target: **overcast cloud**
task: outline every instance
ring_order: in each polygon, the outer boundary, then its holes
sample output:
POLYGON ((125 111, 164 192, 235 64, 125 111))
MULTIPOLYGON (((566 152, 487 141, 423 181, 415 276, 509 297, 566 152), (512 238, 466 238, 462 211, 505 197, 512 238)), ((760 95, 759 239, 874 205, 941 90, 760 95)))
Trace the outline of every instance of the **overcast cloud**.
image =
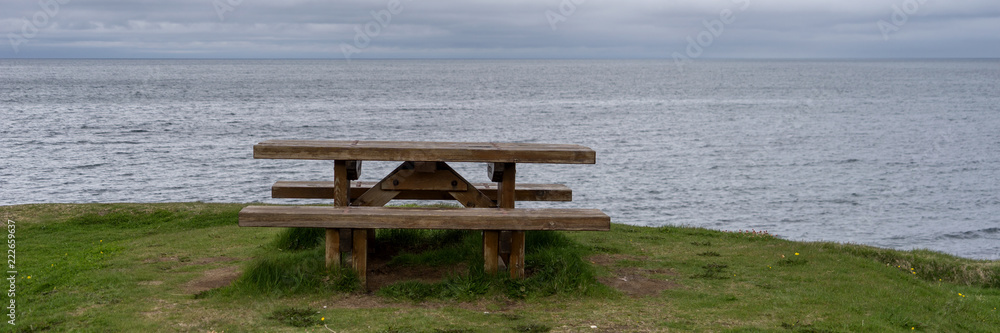
POLYGON ((341 58, 669 58, 879 58, 1000 57, 1000 3, 996 0, 815 0, 666 0, 662 1, 558 0, 514 0, 464 1, 438 0, 269 0, 31 0, 2 0, 0 7, 0 31, 4 35, 1 58, 341 58))

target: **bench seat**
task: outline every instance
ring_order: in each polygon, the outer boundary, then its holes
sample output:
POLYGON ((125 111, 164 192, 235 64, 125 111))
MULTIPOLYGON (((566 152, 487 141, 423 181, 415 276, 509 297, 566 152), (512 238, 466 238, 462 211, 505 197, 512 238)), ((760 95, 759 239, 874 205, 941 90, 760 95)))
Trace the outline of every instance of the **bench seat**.
MULTIPOLYGON (((334 181, 277 181, 272 187, 272 198, 319 199, 334 199, 334 181)), ((560 184, 528 184, 516 183, 515 188, 515 201, 572 201, 572 190, 567 186, 560 184)), ((394 199, 413 200, 455 200, 446 191, 403 191, 394 199)), ((351 184, 349 196, 352 201, 377 184, 377 182, 365 182, 355 181, 351 184)), ((472 183, 475 187, 486 195, 492 200, 497 201, 497 183, 472 183)))
POLYGON ((610 217, 596 209, 533 209, 461 208, 449 209, 429 208, 354 207, 312 206, 247 206, 239 212, 239 226, 244 227, 286 227, 376 229, 457 229, 480 230, 557 230, 580 231, 610 231, 610 217))

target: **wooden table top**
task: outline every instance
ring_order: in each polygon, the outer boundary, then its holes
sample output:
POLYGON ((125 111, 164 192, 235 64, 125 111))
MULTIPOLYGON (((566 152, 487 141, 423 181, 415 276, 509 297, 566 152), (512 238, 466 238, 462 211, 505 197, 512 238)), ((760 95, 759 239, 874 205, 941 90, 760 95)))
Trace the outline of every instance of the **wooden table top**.
POLYGON ((456 162, 519 163, 592 164, 596 164, 595 151, 582 145, 559 144, 438 142, 380 141, 338 141, 316 140, 268 140, 254 146, 254 158, 261 159, 359 160, 364 161, 433 161, 456 162))

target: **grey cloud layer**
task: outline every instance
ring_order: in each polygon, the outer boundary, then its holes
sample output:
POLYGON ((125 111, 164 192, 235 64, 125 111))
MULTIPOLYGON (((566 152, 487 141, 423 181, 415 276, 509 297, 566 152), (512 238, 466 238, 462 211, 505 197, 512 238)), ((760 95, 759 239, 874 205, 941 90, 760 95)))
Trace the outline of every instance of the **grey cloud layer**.
POLYGON ((676 52, 683 52, 693 38, 706 31, 705 21, 718 19, 721 11, 732 10, 734 20, 702 50, 705 57, 1000 57, 1000 7, 995 0, 946 1, 936 0, 849 0, 793 1, 789 0, 635 1, 577 0, 507 1, 459 1, 399 0, 400 7, 386 24, 374 23, 368 43, 358 43, 356 30, 375 20, 370 12, 385 10, 394 0, 368 1, 339 1, 183 0, 179 1, 41 0, 61 5, 29 39, 22 29, 45 10, 34 1, 4 1, 0 6, 0 31, 5 38, 0 57, 222 57, 343 58, 345 45, 355 47, 354 57, 638 57, 669 58, 676 52), (893 23, 894 7, 910 11, 905 22, 887 33, 878 21, 893 23), (748 2, 745 11, 737 7, 748 2))

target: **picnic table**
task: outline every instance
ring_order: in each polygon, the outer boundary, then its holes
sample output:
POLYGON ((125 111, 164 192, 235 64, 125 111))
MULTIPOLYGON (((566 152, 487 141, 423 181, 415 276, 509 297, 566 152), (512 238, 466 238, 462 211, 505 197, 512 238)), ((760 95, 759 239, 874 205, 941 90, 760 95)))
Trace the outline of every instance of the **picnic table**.
POLYGON ((254 145, 254 158, 263 159, 333 160, 333 181, 278 181, 272 187, 272 197, 333 199, 333 206, 247 206, 239 214, 239 225, 243 227, 291 227, 324 228, 326 232, 326 264, 328 268, 340 267, 342 252, 350 252, 353 266, 359 274, 362 286, 366 287, 367 257, 375 229, 451 229, 482 230, 484 267, 487 273, 497 273, 504 261, 512 278, 524 278, 525 230, 610 230, 610 218, 598 209, 515 209, 515 201, 571 201, 573 192, 562 184, 517 184, 515 180, 517 163, 596 164, 595 151, 584 146, 560 144, 373 141, 272 140, 254 145), (379 182, 358 182, 363 161, 394 161, 402 163, 379 182), (449 166, 448 162, 470 162, 487 163, 487 171, 492 183, 471 183, 449 166), (383 208, 392 199, 457 200, 464 208, 383 208))

